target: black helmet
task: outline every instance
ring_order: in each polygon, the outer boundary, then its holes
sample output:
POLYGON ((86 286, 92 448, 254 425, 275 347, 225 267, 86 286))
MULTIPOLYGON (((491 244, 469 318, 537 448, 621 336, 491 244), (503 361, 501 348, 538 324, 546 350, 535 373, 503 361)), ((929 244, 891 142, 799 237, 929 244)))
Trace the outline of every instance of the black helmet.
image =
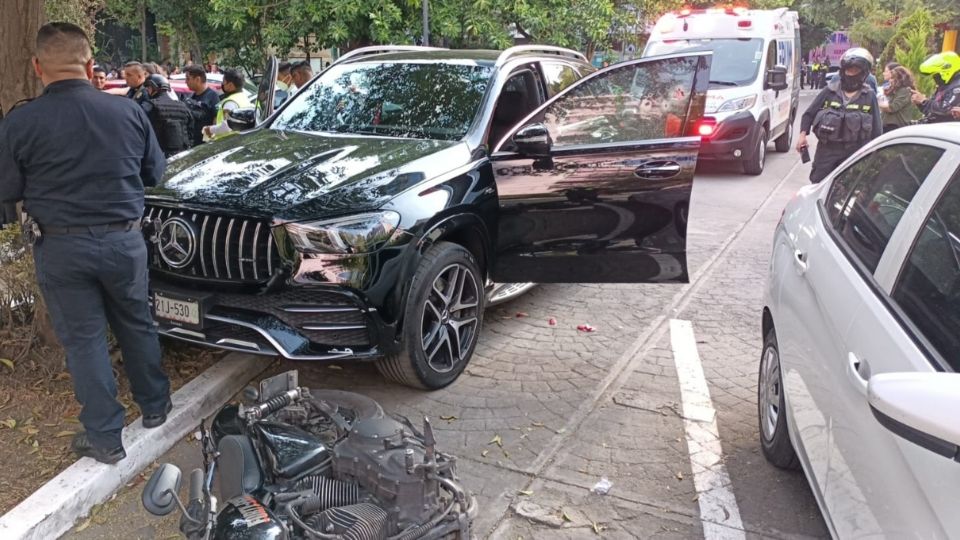
POLYGON ((147 87, 150 88, 158 89, 162 91, 170 91, 170 84, 166 78, 158 74, 153 74, 148 76, 143 84, 147 87))
POLYGON ((845 52, 841 58, 840 65, 840 71, 841 87, 846 91, 854 91, 860 89, 865 82, 873 68, 874 62, 873 56, 865 48, 850 48, 845 52), (845 71, 852 67, 856 68, 860 70, 860 74, 852 77, 846 75, 845 71))

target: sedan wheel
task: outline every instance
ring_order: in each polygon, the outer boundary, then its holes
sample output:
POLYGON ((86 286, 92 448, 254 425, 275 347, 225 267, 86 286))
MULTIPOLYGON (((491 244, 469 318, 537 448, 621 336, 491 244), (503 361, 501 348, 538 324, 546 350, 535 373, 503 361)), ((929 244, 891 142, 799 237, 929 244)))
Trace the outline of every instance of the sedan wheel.
POLYGON ((758 413, 761 444, 764 456, 772 464, 780 468, 791 469, 799 469, 799 461, 789 437, 779 351, 775 332, 772 328, 766 335, 759 369, 758 392, 758 413))

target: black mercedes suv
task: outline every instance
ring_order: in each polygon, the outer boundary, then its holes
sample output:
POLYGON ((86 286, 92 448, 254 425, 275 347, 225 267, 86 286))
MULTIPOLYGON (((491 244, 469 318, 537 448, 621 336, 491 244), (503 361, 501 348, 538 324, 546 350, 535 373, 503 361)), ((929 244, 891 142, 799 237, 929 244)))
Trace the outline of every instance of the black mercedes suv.
POLYGON ((520 46, 501 52, 398 47, 363 48, 342 57, 273 111, 276 63, 272 59, 260 88, 256 111, 237 111, 233 122, 248 129, 171 158, 163 183, 148 193, 145 217, 151 226, 151 287, 155 317, 164 335, 210 346, 300 360, 372 359, 385 377, 417 388, 436 389, 452 383, 469 363, 481 329, 488 282, 659 282, 688 280, 685 244, 688 205, 700 139, 695 133, 709 79, 710 53, 679 54, 625 62, 596 72, 578 52, 545 46, 520 46))

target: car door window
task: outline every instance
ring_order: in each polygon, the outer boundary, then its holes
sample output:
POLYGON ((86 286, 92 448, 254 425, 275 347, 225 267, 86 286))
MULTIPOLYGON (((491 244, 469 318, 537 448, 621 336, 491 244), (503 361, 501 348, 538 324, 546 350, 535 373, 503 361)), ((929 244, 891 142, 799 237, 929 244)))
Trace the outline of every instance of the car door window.
POLYGON ((507 132, 525 117, 541 105, 543 101, 539 91, 537 80, 533 70, 525 67, 513 73, 503 86, 493 114, 488 142, 491 147, 501 140, 507 132))
POLYGON ((919 233, 893 290, 893 299, 912 323, 954 371, 960 371, 960 172, 950 182, 919 233))
POLYGON ((581 76, 572 67, 565 64, 554 62, 542 62, 542 68, 549 95, 551 97, 559 93, 578 80, 581 76))
POLYGON ((883 252, 903 214, 922 183, 944 152, 940 148, 917 144, 901 144, 884 147, 862 158, 835 178, 828 194, 825 205, 828 220, 849 249, 848 253, 866 267, 870 273, 875 271, 883 252))
POLYGON ((777 40, 770 40, 768 47, 766 61, 766 70, 769 70, 774 67, 777 63, 778 58, 777 55, 778 50, 777 47, 777 40))
POLYGON ((652 61, 632 69, 613 70, 585 81, 550 105, 545 111, 544 120, 554 147, 614 143, 675 137, 684 133, 683 119, 687 116, 698 57, 680 57, 652 61))

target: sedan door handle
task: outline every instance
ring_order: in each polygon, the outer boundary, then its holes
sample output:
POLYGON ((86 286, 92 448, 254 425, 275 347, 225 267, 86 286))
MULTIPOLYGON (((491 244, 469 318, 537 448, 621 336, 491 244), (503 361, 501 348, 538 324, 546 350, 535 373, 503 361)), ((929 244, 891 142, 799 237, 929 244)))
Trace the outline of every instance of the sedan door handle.
POLYGON ((866 396, 868 380, 861 373, 866 372, 869 378, 869 365, 865 360, 861 361, 853 352, 848 353, 847 374, 854 386, 862 395, 866 396))
POLYGON ((640 166, 635 171, 636 176, 646 179, 670 179, 680 174, 681 170, 681 166, 675 162, 671 162, 657 161, 640 166))
POLYGON ((799 274, 802 275, 807 271, 808 265, 807 258, 808 260, 807 254, 802 251, 798 249, 794 251, 794 258, 793 260, 799 274))

